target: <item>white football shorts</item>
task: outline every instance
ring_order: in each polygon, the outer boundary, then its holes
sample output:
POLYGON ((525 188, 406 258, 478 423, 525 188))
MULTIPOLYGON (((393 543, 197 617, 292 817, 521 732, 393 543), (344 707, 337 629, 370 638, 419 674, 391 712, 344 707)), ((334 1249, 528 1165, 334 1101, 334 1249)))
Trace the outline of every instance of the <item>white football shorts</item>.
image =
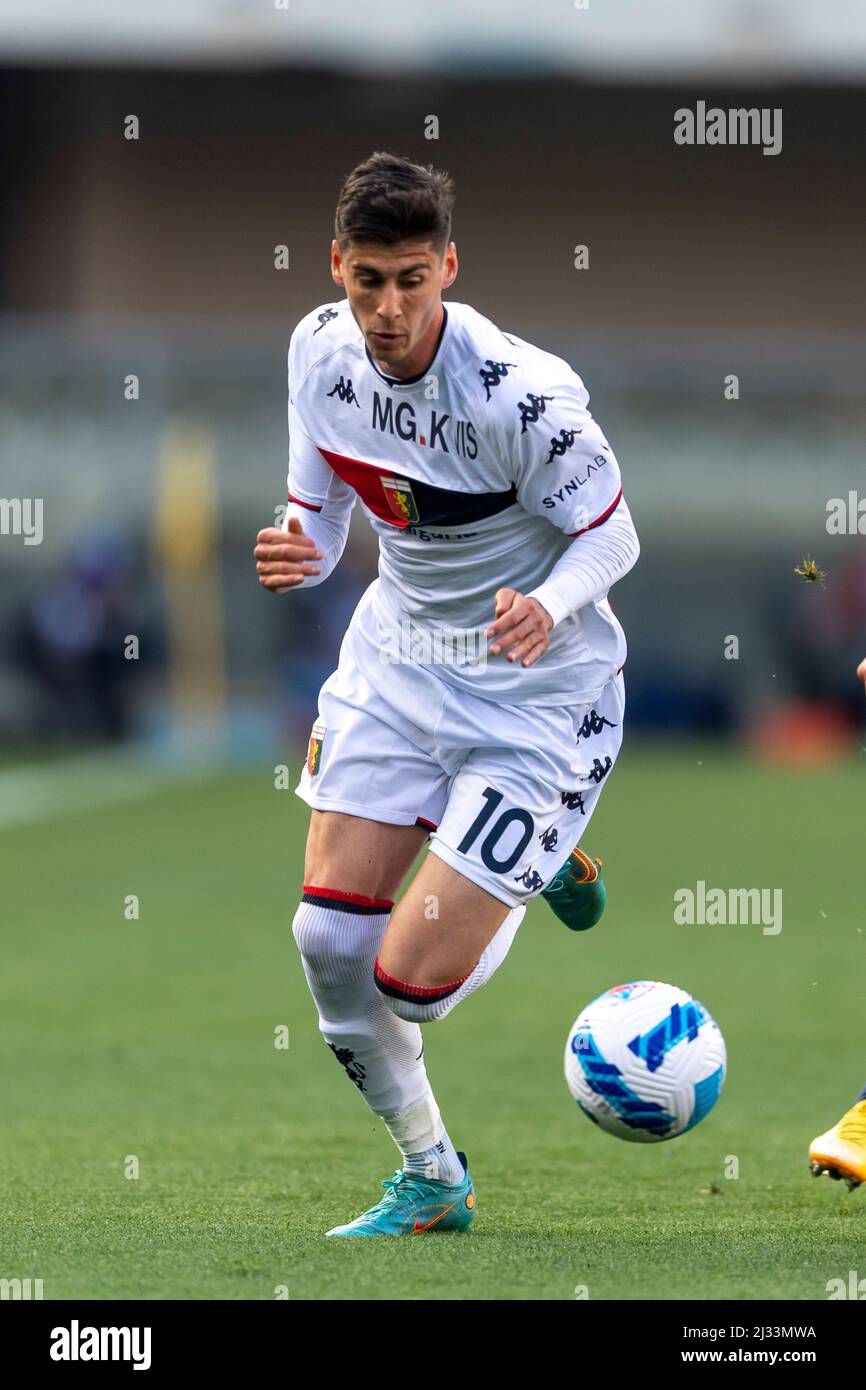
POLYGON ((524 904, 543 889, 581 839, 621 746, 625 697, 622 673, 617 673, 594 702, 566 707, 499 704, 451 686, 433 668, 406 662, 383 666, 383 678, 374 687, 352 654, 356 636, 350 626, 342 647, 338 667, 322 688, 305 764, 296 793, 315 810, 340 812, 390 824, 421 825, 430 831, 430 851, 510 907, 524 904))

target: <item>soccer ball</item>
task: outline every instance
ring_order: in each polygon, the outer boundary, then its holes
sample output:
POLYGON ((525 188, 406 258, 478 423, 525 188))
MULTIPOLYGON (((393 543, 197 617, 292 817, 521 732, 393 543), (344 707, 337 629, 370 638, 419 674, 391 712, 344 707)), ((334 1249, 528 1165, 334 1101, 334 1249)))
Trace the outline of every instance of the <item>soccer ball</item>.
POLYGON ((725 1078, 726 1048, 720 1029, 703 1005, 679 987, 653 981, 638 981, 614 987, 594 999, 579 1015, 568 1036, 564 1061, 566 1082, 581 1111, 608 1133, 633 1142, 657 1142, 678 1136, 698 1124, 715 1104, 725 1078))

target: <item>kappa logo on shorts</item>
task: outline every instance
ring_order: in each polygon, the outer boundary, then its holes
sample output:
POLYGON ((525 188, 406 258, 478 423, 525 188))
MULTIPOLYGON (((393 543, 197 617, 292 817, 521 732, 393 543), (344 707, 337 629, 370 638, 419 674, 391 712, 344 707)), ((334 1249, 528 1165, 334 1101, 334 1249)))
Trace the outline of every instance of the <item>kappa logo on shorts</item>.
POLYGON ((382 476, 381 481, 386 500, 392 512, 402 521, 409 523, 416 523, 421 519, 410 482, 407 480, 394 477, 382 476))
POLYGON ((317 721, 312 727, 307 756, 307 768, 310 776, 315 776, 320 770, 322 747, 326 732, 326 726, 322 723, 317 721))
POLYGON ((605 727, 614 728, 618 726, 599 714, 593 707, 589 714, 585 715, 576 735, 577 739, 589 737, 601 733, 605 727))

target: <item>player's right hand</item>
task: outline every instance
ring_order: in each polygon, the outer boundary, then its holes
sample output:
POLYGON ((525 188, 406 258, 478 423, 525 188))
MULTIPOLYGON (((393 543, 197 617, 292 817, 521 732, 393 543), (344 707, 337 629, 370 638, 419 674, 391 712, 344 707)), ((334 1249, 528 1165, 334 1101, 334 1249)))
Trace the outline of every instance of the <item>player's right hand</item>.
POLYGON ((859 665, 857 669, 857 675, 864 683, 866 686, 866 658, 864 658, 859 665))
POLYGON ((317 549, 312 539, 304 534, 300 519, 293 517, 289 519, 287 532, 273 527, 265 528, 258 533, 254 554, 260 584, 271 592, 284 593, 301 584, 305 575, 319 574, 322 568, 312 562, 322 559, 322 552, 317 549))

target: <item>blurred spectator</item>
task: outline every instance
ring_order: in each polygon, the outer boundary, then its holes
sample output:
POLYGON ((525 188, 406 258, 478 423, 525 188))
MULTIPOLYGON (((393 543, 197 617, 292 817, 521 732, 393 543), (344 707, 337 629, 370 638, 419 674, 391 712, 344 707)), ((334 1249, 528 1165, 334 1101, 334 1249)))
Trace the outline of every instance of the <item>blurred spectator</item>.
POLYGON ((124 652, 125 638, 137 633, 130 594, 129 546, 124 538, 97 533, 80 539, 63 571, 51 585, 29 598, 19 619, 18 649, 22 664, 37 688, 31 712, 31 733, 41 736, 122 739, 129 731, 128 677, 131 664, 124 652))

